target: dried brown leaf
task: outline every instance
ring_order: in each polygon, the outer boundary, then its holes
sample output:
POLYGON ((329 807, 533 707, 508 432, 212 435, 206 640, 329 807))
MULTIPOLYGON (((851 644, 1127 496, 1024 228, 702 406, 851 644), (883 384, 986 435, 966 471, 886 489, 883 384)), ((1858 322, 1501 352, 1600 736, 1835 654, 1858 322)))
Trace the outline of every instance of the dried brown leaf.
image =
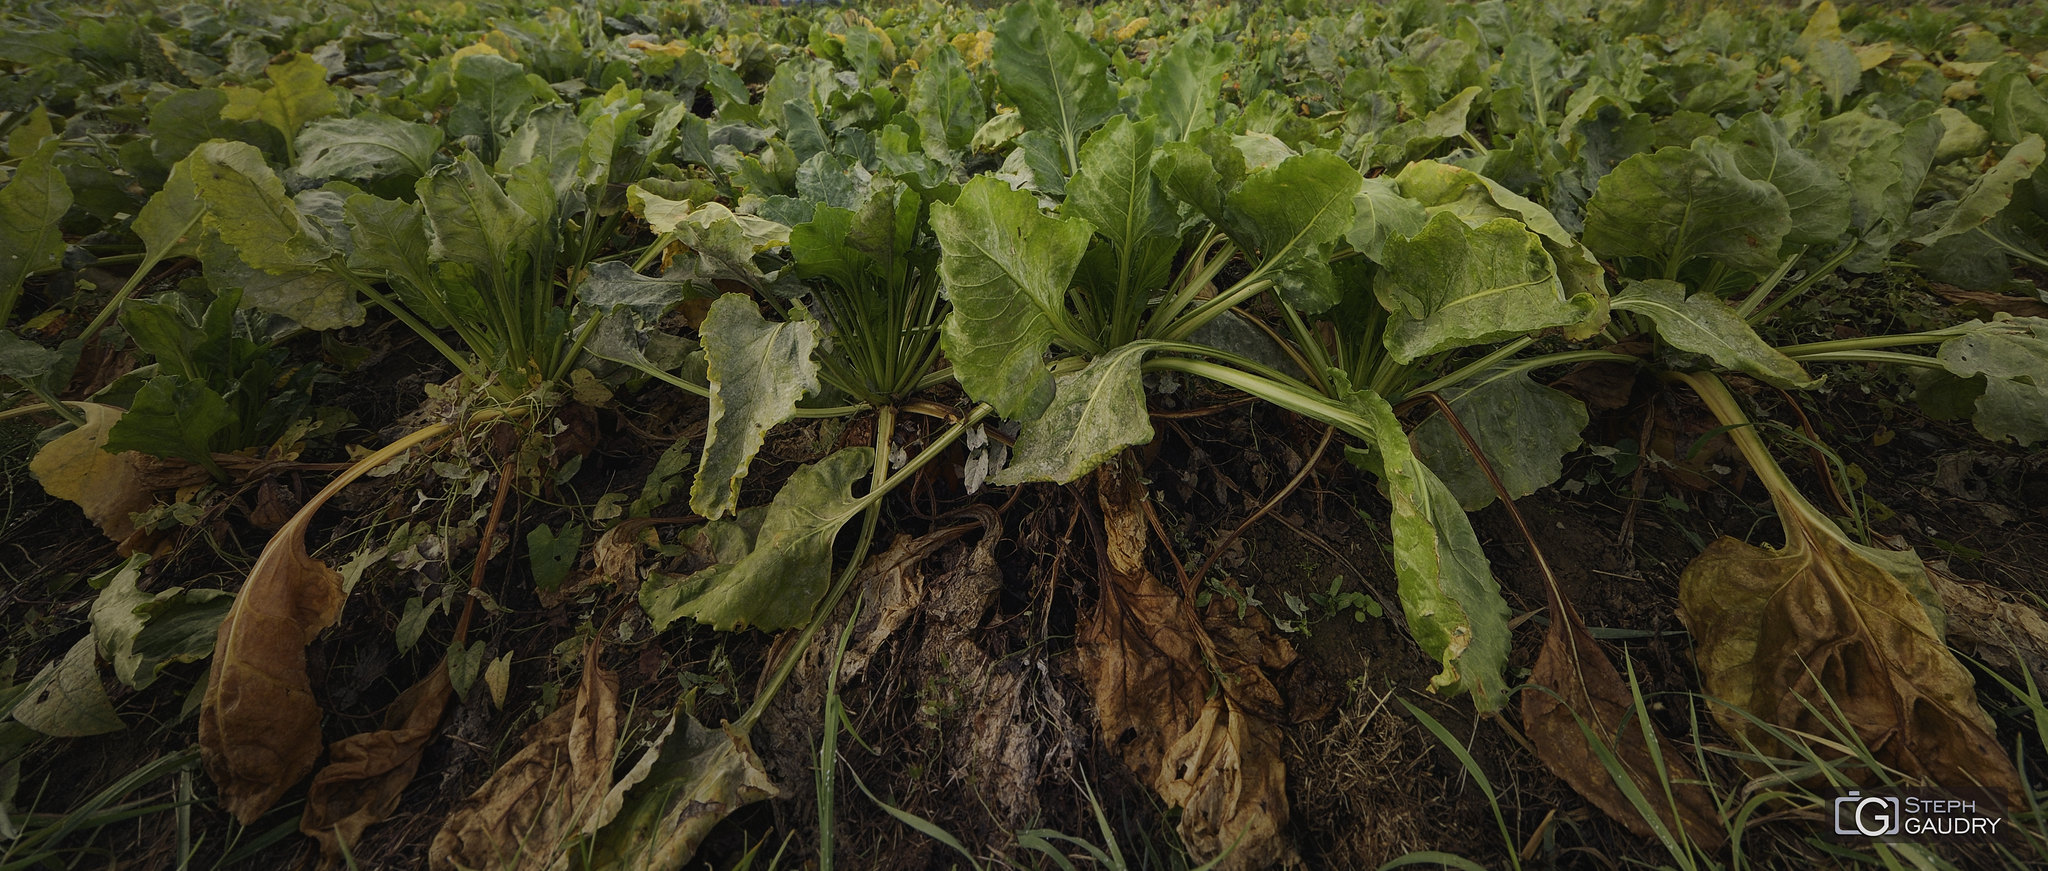
POLYGON ((1675 834, 1682 830, 1691 842, 1709 851, 1718 850, 1727 837, 1713 798, 1681 751, 1659 730, 1651 732, 1656 742, 1654 755, 1644 733, 1644 723, 1635 717, 1633 693, 1615 666, 1589 634, 1576 610, 1553 594, 1551 626, 1529 680, 1539 687, 1522 692, 1522 716, 1525 732, 1546 766, 1579 793, 1640 836, 1651 837, 1656 833, 1622 789, 1589 742, 1595 740, 1613 754, 1643 796, 1648 799, 1667 830, 1675 834), (1671 788, 1669 803, 1659 776, 1659 759, 1671 788))
MULTIPOLYGON (((1995 669, 2010 670, 2022 665, 2031 673, 2037 685, 2048 689, 2048 614, 2008 592, 1987 584, 1965 583, 1944 571, 1930 567, 1929 574, 1947 612, 1947 632, 1949 643, 1995 669)), ((2024 682, 2015 676, 2014 683, 2024 682)))
MULTIPOLYGON (((1789 541, 1783 550, 1762 549, 1727 537, 1714 542, 1681 576, 1681 614, 1696 640, 1696 653, 1707 693, 1780 727, 1823 737, 1832 733, 1815 711, 1839 714, 1880 762, 1943 787, 1980 786, 2001 790, 2016 805, 2023 794, 2014 767, 1998 741, 1990 719, 1977 703, 1972 675, 1951 655, 1936 622, 1939 603, 1917 557, 1855 545, 1788 502, 1779 506, 1789 541)), ((1777 745, 1758 725, 1726 708, 1713 707, 1722 728, 1770 752, 1777 745)))
POLYGON ((598 662, 599 648, 594 640, 584 652, 584 673, 573 698, 527 731, 524 747, 503 764, 485 784, 452 811, 429 848, 429 867, 441 871, 463 868, 487 868, 496 871, 544 871, 556 861, 566 840, 580 831, 599 808, 611 783, 612 760, 618 737, 616 677, 598 662))
POLYGON ((1283 835, 1289 814, 1278 728, 1279 694, 1264 670, 1291 662, 1292 652, 1255 626, 1233 625, 1221 639, 1213 638, 1190 603, 1158 581, 1145 565, 1147 538, 1143 485, 1127 456, 1102 466, 1096 473, 1098 500, 1103 513, 1105 560, 1100 599, 1079 630, 1079 665, 1095 702, 1103 733, 1126 764, 1173 806, 1185 808, 1178 831, 1192 852, 1204 858, 1231 851, 1220 867, 1227 869, 1265 868, 1291 857, 1294 850, 1283 835), (1219 687, 1209 664, 1225 675, 1219 687))
POLYGON ((263 550, 218 631, 210 675, 200 712, 200 747, 203 766, 218 788, 220 804, 246 825, 250 825, 311 770, 321 748, 320 709, 313 699, 304 648, 338 617, 345 598, 339 573, 307 552, 304 538, 318 510, 352 481, 450 428, 444 424, 422 428, 358 462, 321 490, 275 534, 263 550))
POLYGON ((341 857, 341 845, 355 845, 364 829, 390 816, 421 763, 421 752, 434 735, 452 692, 445 659, 424 679, 400 695, 386 710, 382 729, 350 736, 330 745, 328 763, 314 776, 300 825, 301 831, 321 842, 324 867, 332 867, 341 857))
POLYGON ((93 403, 71 403, 85 417, 85 424, 43 446, 30 461, 29 470, 51 496, 71 501, 113 541, 121 542, 137 530, 130 515, 147 509, 154 503, 153 490, 142 481, 138 466, 142 455, 133 452, 111 453, 102 450, 111 429, 124 413, 121 409, 93 403))

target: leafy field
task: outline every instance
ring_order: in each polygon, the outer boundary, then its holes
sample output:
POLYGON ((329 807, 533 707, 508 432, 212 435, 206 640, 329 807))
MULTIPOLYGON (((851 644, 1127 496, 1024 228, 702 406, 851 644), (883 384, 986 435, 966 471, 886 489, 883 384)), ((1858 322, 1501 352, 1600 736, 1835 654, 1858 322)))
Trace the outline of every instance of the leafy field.
POLYGON ((541 10, 504 3, 111 4, 101 9, 0 2, 0 441, 6 444, 7 659, 0 669, 0 868, 751 869, 755 868, 2048 867, 2048 452, 2048 9, 1621 2, 1162 4, 791 7, 601 0, 541 10), (1943 789, 2003 804, 2000 835, 1922 843, 1832 838, 1836 790, 1943 789))

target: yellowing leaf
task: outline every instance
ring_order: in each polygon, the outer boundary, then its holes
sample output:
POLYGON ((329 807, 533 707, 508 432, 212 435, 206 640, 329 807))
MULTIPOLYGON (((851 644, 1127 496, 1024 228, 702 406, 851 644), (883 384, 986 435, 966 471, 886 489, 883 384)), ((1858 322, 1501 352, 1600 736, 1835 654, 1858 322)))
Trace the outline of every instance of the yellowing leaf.
POLYGON ((339 112, 339 100, 327 83, 328 70, 310 55, 297 52, 290 60, 271 64, 265 72, 272 85, 266 89, 232 87, 225 89, 230 100, 220 113, 224 119, 263 122, 279 130, 289 141, 307 121, 339 112))
POLYGON ((111 429, 123 414, 122 409, 91 403, 72 403, 85 416, 86 424, 44 445, 30 462, 29 469, 50 495, 73 502, 113 541, 122 541, 136 530, 130 514, 148 509, 153 502, 152 494, 141 478, 140 455, 133 452, 111 454, 102 450, 111 429))
POLYGON ((1896 52, 1889 43, 1876 43, 1874 44, 1855 47, 1852 52, 1856 58, 1860 71, 1866 71, 1876 68, 1892 58, 1896 52))
POLYGON ((1141 16, 1116 29, 1113 34, 1116 40, 1120 42, 1128 41, 1150 24, 1150 16, 1141 16))
POLYGON ((413 432, 351 466, 310 499, 273 537, 259 556, 218 633, 209 680, 200 710, 200 748, 203 765, 219 790, 220 803, 245 825, 252 824, 311 769, 321 747, 320 710, 314 702, 304 648, 338 617, 345 597, 340 574, 307 552, 304 538, 317 511, 352 481, 449 429, 448 424, 438 424, 413 432))
POLYGON ((13 718, 42 734, 56 737, 82 737, 117 731, 124 728, 108 697, 96 663, 96 643, 88 634, 75 643, 61 660, 47 665, 31 683, 29 693, 14 707, 13 718))

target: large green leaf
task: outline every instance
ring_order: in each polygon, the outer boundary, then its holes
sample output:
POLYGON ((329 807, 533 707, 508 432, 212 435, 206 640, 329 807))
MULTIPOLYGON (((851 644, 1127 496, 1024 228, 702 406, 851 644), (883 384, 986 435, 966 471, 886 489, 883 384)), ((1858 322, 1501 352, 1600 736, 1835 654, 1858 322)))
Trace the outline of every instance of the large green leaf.
POLYGON ((1152 238, 1177 236, 1178 216, 1151 170, 1155 151, 1155 125, 1151 120, 1134 122, 1118 115, 1091 135, 1081 152, 1081 166, 1068 183, 1066 200, 1060 214, 1088 221, 1098 233, 1127 253, 1152 238))
POLYGON ((1055 319, 1064 320, 1068 286, 1093 231, 1087 222, 1043 215, 1031 193, 1013 190, 994 176, 980 176, 967 184, 952 204, 934 205, 930 222, 942 246, 941 277, 952 306, 940 340, 961 385, 976 400, 988 402, 1005 418, 1029 419, 1041 413, 1052 399, 1053 382, 1041 359, 1057 334, 1055 319))
POLYGON ((271 84, 267 89, 233 87, 225 89, 228 103, 221 109, 221 117, 231 120, 263 122, 284 135, 288 140, 292 139, 306 122, 340 111, 339 99, 327 83, 328 70, 310 55, 296 52, 289 60, 272 64, 265 70, 271 84))
POLYGON ((285 316, 309 329, 322 330, 363 324, 367 312, 357 298, 354 286, 346 279, 330 270, 309 265, 295 267, 285 266, 274 272, 252 266, 216 236, 208 238, 199 254, 208 282, 218 289, 239 289, 245 304, 256 309, 285 316))
POLYGON ((1364 179, 1354 199, 1354 220, 1345 236, 1354 249, 1376 261, 1381 259, 1386 242, 1390 238, 1411 236, 1423 229, 1428 217, 1422 204, 1403 196, 1393 180, 1384 176, 1364 179))
MULTIPOLYGON (((1584 404, 1574 397, 1535 382, 1524 369, 1504 365, 1481 373, 1471 380, 1440 391, 1463 426, 1492 465, 1508 493, 1517 499, 1555 482, 1563 472, 1562 458, 1582 443, 1581 433, 1590 419, 1584 404)), ((1497 494, 1452 426, 1440 413, 1431 415, 1415 428, 1412 439, 1417 457, 1434 470, 1467 511, 1478 510, 1495 501, 1497 494)))
POLYGON ((919 128, 921 148, 928 157, 950 164, 958 164, 963 152, 971 145, 974 133, 988 117, 987 105, 956 51, 949 46, 940 46, 917 72, 908 96, 908 107, 919 128))
POLYGON ((1451 212, 1439 212, 1414 236, 1387 239, 1373 288, 1382 305, 1395 314, 1384 341, 1396 361, 1409 362, 1436 352, 1580 323, 1598 311, 1598 301, 1589 295, 1567 296, 1543 240, 1518 221, 1499 217, 1473 228, 1451 212))
POLYGON ((2044 97, 2035 84, 2024 60, 2010 57, 1993 64, 1977 77, 1977 82, 1981 95, 1981 103, 1989 117, 1989 132, 1999 142, 2020 144, 2027 136, 2048 135, 2048 97, 2044 97))
POLYGON ((54 160, 59 144, 50 140, 21 162, 8 184, 0 190, 0 297, 8 301, 0 310, 2 317, 30 273, 58 265, 65 247, 59 224, 72 202, 72 193, 54 160))
POLYGON ((851 494, 852 486, 872 474, 873 453, 870 447, 846 448, 793 473, 767 508, 745 556, 680 578, 650 577, 641 589, 640 602, 658 632, 679 618, 687 616, 725 632, 742 626, 771 631, 803 625, 830 584, 833 539, 844 524, 858 514, 864 502, 851 494))
POLYGON ((2010 149, 1997 164, 1978 178, 1936 228, 1912 240, 1922 245, 1932 245, 1946 238, 1975 231, 1990 223, 2013 202, 2017 186, 2029 180, 2044 160, 2048 160, 2048 144, 2040 135, 2030 135, 2010 149))
POLYGON ((1169 141, 1179 141, 1194 131, 1213 125, 1221 88, 1221 79, 1234 52, 1229 44, 1216 44, 1207 32, 1198 30, 1177 37, 1167 52, 1151 64, 1148 86, 1139 99, 1139 117, 1156 121, 1162 136, 1169 141))
POLYGON ((817 365, 810 355, 817 341, 816 324, 807 321, 772 323, 763 318, 751 297, 728 293, 714 302, 700 330, 710 379, 710 406, 706 441, 691 495, 692 510, 711 520, 735 510, 740 485, 769 428, 792 418, 798 399, 818 391, 817 365))
POLYGON ((1505 667, 1511 634, 1507 624, 1508 609, 1464 511, 1436 475, 1416 458, 1387 401, 1369 390, 1352 391, 1343 373, 1331 371, 1344 402, 1370 426, 1370 450, 1347 449, 1348 458, 1377 475, 1390 502, 1394 559, 1403 609, 1413 637, 1443 668, 1431 685, 1447 693, 1471 691, 1475 707, 1483 712, 1499 709, 1507 701, 1505 667))
POLYGON ((494 54, 475 54, 460 58, 454 65, 453 78, 457 99, 446 125, 450 133, 457 136, 477 135, 488 139, 509 134, 520 117, 535 105, 555 99, 545 80, 528 72, 519 64, 494 54))
POLYGON ((439 127, 403 121, 381 113, 365 113, 349 118, 330 118, 312 122, 300 133, 296 144, 299 154, 297 173, 312 178, 339 177, 359 179, 372 179, 395 173, 423 176, 432 169, 434 156, 444 138, 439 127))
POLYGON ((206 207, 193 180, 194 170, 189 159, 173 166, 164 185, 136 215, 130 227, 143 242, 148 256, 158 260, 177 255, 189 255, 197 252, 201 227, 206 207))
POLYGON ((1687 295, 1684 287, 1676 282, 1654 280, 1633 283, 1612 301, 1613 309, 1639 313, 1656 322, 1659 339, 1678 349, 1707 357, 1720 366, 1752 375, 1784 388, 1808 388, 1820 382, 1808 375, 1800 365, 1765 342, 1735 310, 1709 292, 1687 295))
POLYGON ((207 384, 171 374, 160 374, 144 384, 137 392, 128 410, 109 432, 105 449, 116 453, 131 450, 154 456, 180 458, 211 468, 214 437, 236 425, 236 415, 223 397, 207 384))
POLYGON ((990 484, 1007 485, 1041 481, 1065 484, 1079 478, 1130 446, 1148 443, 1153 437, 1140 370, 1144 349, 1128 344, 1104 354, 1079 371, 1058 377, 1054 400, 1044 414, 1023 424, 1008 466, 988 478, 990 484))
POLYGON ((201 661, 211 655, 216 639, 216 631, 232 603, 233 595, 223 590, 170 588, 151 594, 137 587, 147 555, 137 555, 94 581, 103 587, 90 608, 92 634, 102 657, 112 664, 116 677, 132 689, 145 689, 170 664, 201 661))
POLYGON ((1317 281, 1288 281, 1276 277, 1276 284, 1287 303, 1308 313, 1320 312, 1337 302, 1336 289, 1329 280, 1324 247, 1354 227, 1353 199, 1360 189, 1363 177, 1350 164, 1330 151, 1316 150, 1285 159, 1271 168, 1247 174, 1241 183, 1224 197, 1226 223, 1239 245, 1259 258, 1261 269, 1302 274, 1300 266, 1316 267, 1317 281))
POLYGON ((1977 398, 1973 419, 1979 431, 1987 437, 1999 440, 2010 438, 2025 446, 2048 440, 2048 319, 2029 317, 1990 323, 1973 323, 1974 330, 1945 342, 1936 356, 1951 373, 1964 378, 1983 377, 1983 394, 1977 398))
POLYGON ((1771 272, 1779 263, 1779 251, 1791 226, 1786 198, 1773 185, 1744 176, 1731 150, 1717 140, 1701 138, 1689 148, 1668 147, 1629 158, 1599 182, 1598 190, 1587 206, 1584 243, 1595 252, 1607 257, 1640 257, 1652 261, 1671 277, 1682 264, 1700 257, 1760 275, 1771 272))
POLYGON ((1811 148, 1822 161, 1832 166, 1846 179, 1850 190, 1852 226, 1859 234, 1859 249, 1843 264, 1847 270, 1866 273, 1880 270, 1891 257, 1891 248, 1910 234, 1909 222, 1913 206, 1940 141, 1943 123, 1932 114, 1903 125, 1871 116, 1860 110, 1852 110, 1818 122, 1811 148))
POLYGON ((210 142, 194 150, 192 167, 194 187, 207 206, 206 223, 249 267, 279 273, 299 272, 309 269, 335 253, 285 194, 283 185, 255 147, 241 142, 210 142))
POLYGON ((357 194, 346 199, 345 214, 355 243, 346 262, 351 270, 382 278, 391 284, 409 304, 410 309, 424 317, 434 326, 444 328, 448 326, 439 315, 440 307, 428 303, 421 297, 435 291, 436 280, 431 262, 432 236, 428 230, 425 211, 419 203, 383 199, 366 194, 357 194))
POLYGON ((1825 245, 1836 243, 1852 221, 1849 187, 1834 171, 1788 141, 1780 122, 1761 111, 1745 116, 1720 134, 1719 140, 1730 148, 1737 167, 1749 178, 1771 184, 1785 197, 1791 224, 1785 239, 1796 244, 1825 245))
POLYGON ((1051 0, 1032 0, 1011 5, 995 28, 993 55, 996 78, 1005 95, 1015 104, 1027 127, 1051 133, 1065 148, 1061 156, 1067 171, 1072 172, 1082 137, 1116 111, 1117 94, 1108 77, 1109 60, 1085 38, 1068 29, 1064 12, 1051 0))
POLYGON ((506 271, 513 259, 533 249, 540 226, 535 218, 509 198, 484 165, 467 152, 451 164, 438 169, 420 180, 415 189, 424 208, 431 239, 430 254, 435 261, 462 263, 488 271, 506 271))

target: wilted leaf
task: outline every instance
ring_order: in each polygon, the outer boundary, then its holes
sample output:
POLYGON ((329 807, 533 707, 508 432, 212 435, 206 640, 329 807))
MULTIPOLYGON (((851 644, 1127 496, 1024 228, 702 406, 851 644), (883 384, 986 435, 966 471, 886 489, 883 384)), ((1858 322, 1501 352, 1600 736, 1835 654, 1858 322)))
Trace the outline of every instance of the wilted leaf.
POLYGON ((105 583, 90 609, 92 632, 101 655, 112 664, 116 677, 133 689, 149 687, 166 665, 204 659, 214 648, 217 628, 231 605, 231 594, 221 590, 170 588, 154 594, 141 591, 136 584, 149 557, 137 554, 101 578, 105 583))
POLYGON ((694 718, 674 713, 662 736, 604 798, 597 812, 598 821, 609 821, 589 843, 589 859, 578 866, 589 871, 678 871, 691 859, 711 828, 741 806, 780 795, 768 778, 745 733, 732 731, 730 725, 715 730, 700 725, 694 718))
POLYGON ((1762 340, 1736 311, 1710 292, 1687 295, 1683 286, 1675 282, 1655 280, 1632 283, 1623 293, 1612 300, 1612 309, 1641 313, 1656 323, 1659 338, 1678 349, 1706 356, 1722 367, 1753 375, 1782 388, 1807 388, 1819 384, 1799 364, 1762 340))
POLYGON ((810 357, 817 340, 817 325, 807 321, 772 323, 761 317, 756 301, 741 294, 727 294, 714 301, 701 330, 710 384, 708 429, 696 479, 691 488, 691 509, 708 519, 719 519, 735 509, 741 484, 769 429, 793 417, 798 399, 818 391, 817 363, 810 357))
POLYGON ((541 226, 536 218, 512 200, 476 157, 466 152, 454 163, 437 169, 419 181, 415 188, 424 207, 431 240, 430 251, 433 260, 468 264, 489 273, 506 271, 515 258, 533 249, 541 226))
MULTIPOLYGON (((1556 481, 1562 473, 1564 455, 1579 447, 1589 417, 1585 405, 1571 396, 1533 381, 1526 370, 1501 366, 1441 392, 1513 498, 1523 497, 1556 481)), ((1480 509, 1496 500, 1495 492, 1448 421, 1439 412, 1417 426, 1412 435, 1416 457, 1431 467, 1468 512, 1480 509)))
POLYGON ((1178 830, 1192 853, 1203 860, 1232 849, 1219 868, 1263 869, 1294 855, 1285 834, 1289 812, 1278 726, 1280 697, 1264 670, 1286 666, 1294 654, 1265 627, 1214 639, 1189 601, 1162 584, 1146 566, 1147 536, 1143 484, 1130 462, 1118 460, 1094 472, 1106 538, 1100 597, 1078 630, 1079 667, 1095 702, 1101 733, 1142 782, 1149 784, 1172 806, 1184 808, 1178 830))
POLYGON ((991 484, 1007 485, 1038 481, 1066 484, 1080 477, 1130 446, 1148 443, 1154 437, 1139 368, 1145 352, 1142 348, 1126 345, 1095 359, 1079 371, 1057 378, 1053 404, 1041 415, 1024 423, 1008 466, 988 479, 991 484))
POLYGON ((1619 765, 1653 809, 1663 828, 1711 853, 1719 849, 1727 835, 1714 799, 1682 751, 1654 726, 1639 718, 1631 687, 1589 633, 1576 610, 1552 588, 1550 627, 1529 679, 1536 686, 1522 691, 1522 722, 1532 745, 1549 769, 1617 821, 1646 838, 1656 832, 1616 780, 1610 764, 1619 765))
MULTIPOLYGON (((1788 754, 1750 715, 1781 728, 1825 737, 1837 726, 1848 728, 1879 762, 1942 786, 1982 786, 2001 791, 2009 802, 2020 803, 2025 792, 1993 724, 1977 702, 1973 678, 1948 650, 1940 625, 1939 600, 1917 556, 1858 545, 1793 489, 1752 427, 1734 427, 1729 433, 1770 491, 1786 537, 1783 549, 1759 548, 1729 537, 1714 542, 1680 575, 1680 614, 1695 640, 1695 654, 1714 716, 1729 734, 1768 753, 1788 754)), ((1692 381, 1720 419, 1743 420, 1731 394, 1705 376, 1692 381)))
POLYGON ((1053 397, 1053 382, 1041 359, 1056 336, 1054 322, 1066 319, 1066 299, 1070 281, 1091 237, 1092 227, 1079 219, 1057 219, 1041 214, 1033 194, 1013 190, 993 176, 980 176, 967 184, 952 204, 934 205, 930 222, 944 250, 940 268, 946 294, 954 306, 945 323, 941 342, 963 388, 976 399, 990 403, 1003 417, 1025 421, 1042 413, 1053 397))
POLYGON ((124 541, 136 528, 130 515, 148 509, 154 502, 153 495, 142 479, 136 453, 109 453, 103 450, 113 426, 122 418, 121 409, 92 403, 71 403, 85 417, 86 424, 44 445, 30 462, 29 469, 49 495, 74 502, 112 541, 124 541))
POLYGON ((1912 240, 1923 245, 1932 245, 1944 238, 1976 230, 1989 223, 2013 201, 2016 186, 2028 180, 2048 156, 2048 144, 2039 135, 2031 135, 2007 152, 1997 165, 1977 178, 1939 227, 1912 240))
POLYGON ((32 683, 33 691, 13 706, 13 718, 44 735, 63 738, 83 737, 117 731, 125 727, 112 707, 100 675, 93 638, 89 635, 79 638, 60 661, 48 664, 32 683))
POLYGON ((523 746, 480 787, 452 810, 429 848, 429 867, 438 871, 467 868, 501 871, 546 871, 561 855, 565 840, 579 833, 597 812, 608 790, 618 732, 616 677, 602 667, 595 640, 583 650, 583 675, 572 697, 525 733, 523 746))
POLYGON ((246 825, 252 824, 311 769, 320 749, 320 708, 314 703, 304 648, 338 617, 345 597, 340 574, 307 552, 304 539, 317 511, 351 481, 450 429, 439 423, 413 432, 356 463, 316 494, 275 534, 259 556, 218 633, 209 681, 200 709, 200 750, 205 768, 219 790, 220 803, 246 825))
POLYGON ((851 495, 853 485, 872 473, 872 448, 845 448, 814 464, 803 466, 789 478, 767 507, 746 555, 681 578, 649 578, 640 591, 640 602, 658 632, 666 629, 676 618, 688 616, 722 631, 744 626, 772 631, 804 624, 829 586, 833 540, 841 527, 860 512, 863 501, 851 495))
MULTIPOLYGON (((2017 595, 1990 584, 1964 582, 1930 564, 1928 574, 1946 612, 1947 641, 1967 655, 1994 668, 2010 670, 2023 667, 2031 673, 2037 685, 2048 685, 2048 613, 2017 595)), ((2025 683, 2015 676, 2014 683, 2025 683)))
POLYGON ((442 662, 422 681, 404 691, 386 710, 381 729, 345 737, 329 746, 329 761, 312 779, 299 830, 320 842, 324 866, 333 867, 341 857, 344 847, 357 845, 364 829, 388 817, 397 807, 402 794, 419 767, 424 746, 433 738, 451 693, 447 663, 442 662))
POLYGON ((1991 323, 1972 322, 1970 332, 1941 344, 1936 356, 1949 372, 1962 378, 1983 377, 1984 388, 1975 405, 1973 421, 1981 434, 1996 440, 2010 438, 2024 446, 2048 439, 2048 318, 2015 318, 1991 323))

